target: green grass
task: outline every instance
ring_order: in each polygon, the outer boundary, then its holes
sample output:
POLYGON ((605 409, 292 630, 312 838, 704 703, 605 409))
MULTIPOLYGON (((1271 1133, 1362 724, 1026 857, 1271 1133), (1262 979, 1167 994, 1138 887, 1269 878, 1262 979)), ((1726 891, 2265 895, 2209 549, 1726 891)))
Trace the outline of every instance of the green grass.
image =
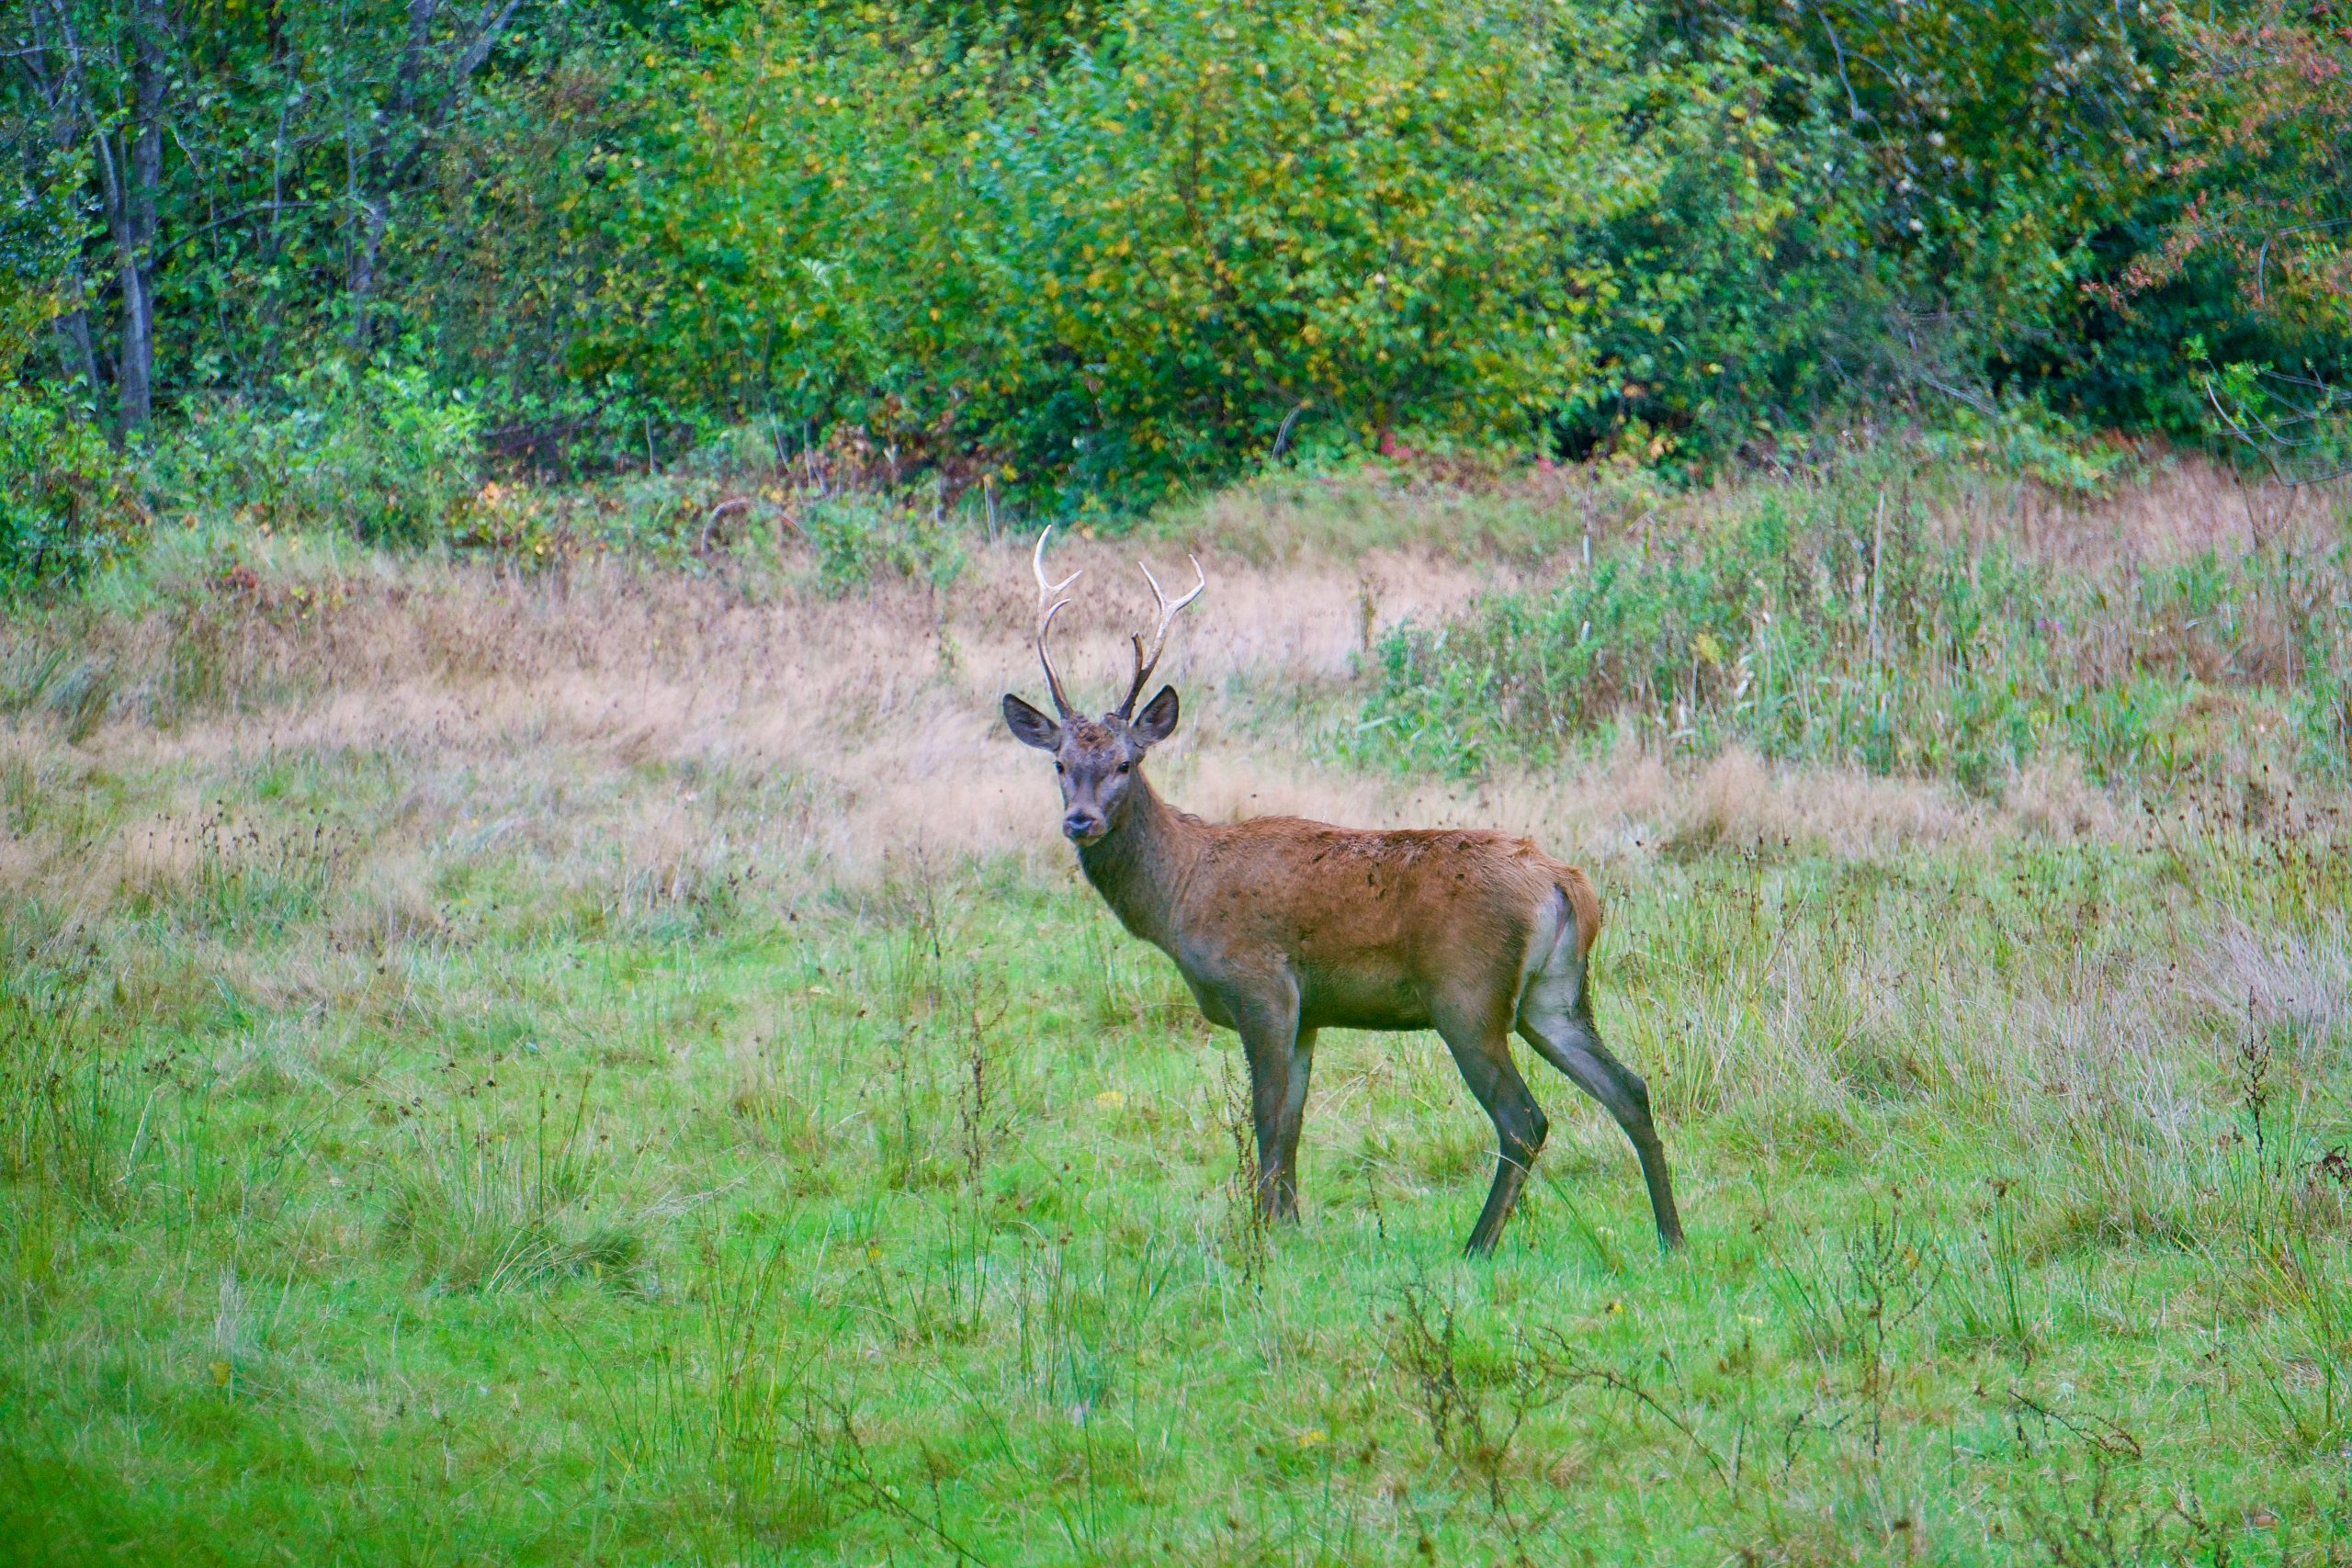
MULTIPOLYGON (((1458 1257, 1491 1174, 1492 1136, 1434 1036, 1326 1035, 1304 1135, 1304 1224, 1269 1235, 1249 1210, 1240 1054, 1073 874, 1035 761, 939 715, 985 712, 1027 649, 1027 561, 976 540, 957 594, 841 581, 692 581, 638 564, 509 575, 214 532, 172 536, 80 601, 0 620, 0 1551, 28 1562, 1882 1562, 2320 1564, 2352 1554, 2352 855, 2331 763, 2252 799, 2251 761, 2306 743, 2284 678, 2216 679, 2245 697, 2195 767, 2000 806, 1947 784, 1703 756, 1745 723, 1576 775, 1539 760, 1464 810, 1540 819, 1555 850, 1616 786, 1638 795, 1584 838, 1610 913, 1596 976, 1601 1028, 1655 1090, 1691 1244, 1662 1258, 1625 1140, 1560 1077, 1521 1055, 1554 1135, 1496 1259, 1458 1257), (927 817, 983 816, 963 856, 923 847, 927 817), (1019 782, 1036 804, 1034 836, 985 817, 1019 782)), ((1379 802, 1401 759, 1354 773, 1345 736, 1393 671, 1315 665, 1283 634, 1302 595, 1345 605, 1360 550, 1409 546, 1410 497, 1287 494, 1273 484, 1197 524, 1261 536, 1257 662, 1186 688, 1195 722, 1169 761, 1176 798, 1251 799, 1260 783, 1379 802)), ((1456 550, 1530 572, 1570 513, 1504 497, 1456 550)), ((1547 722, 1499 709, 1487 721, 1540 744, 1547 722)), ((1632 548, 1636 521, 1608 513, 1601 549, 1632 548)), ((2180 617, 2118 596, 2116 624, 2180 617)), ((1850 594, 1823 645, 1852 654, 1850 594)), ((2324 554, 2298 578, 2343 596, 2324 554)))
POLYGON ((76 920, 33 903, 9 912, 0 1032, 1 1531, 25 1561, 691 1562, 2331 1562, 2342 1554, 2352 1397, 2343 1066, 2351 857, 2324 834, 1928 852, 1880 863, 1722 852, 1606 877, 1615 913, 1599 972, 1604 1027, 1659 1091, 1692 1235, 1686 1258, 1657 1256, 1629 1153, 1559 1077, 1526 1066, 1559 1131, 1495 1262, 1457 1258, 1490 1161, 1487 1132, 1431 1038, 1327 1036, 1306 1139, 1304 1226, 1268 1236, 1238 1201, 1238 1054, 1195 1018, 1164 963, 1120 936, 1083 886, 985 861, 668 926, 533 908, 531 857, 491 852, 443 884, 437 937, 365 942, 331 935, 346 853, 304 833, 302 768, 279 766, 181 882, 76 920))

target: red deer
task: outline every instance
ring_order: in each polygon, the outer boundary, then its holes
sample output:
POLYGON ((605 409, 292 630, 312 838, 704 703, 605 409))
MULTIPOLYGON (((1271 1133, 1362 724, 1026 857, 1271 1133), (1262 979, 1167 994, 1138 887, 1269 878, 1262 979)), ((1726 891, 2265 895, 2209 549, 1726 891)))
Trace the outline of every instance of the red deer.
POLYGON ((1208 1021, 1239 1032, 1250 1069, 1259 1167, 1258 1206, 1271 1219, 1295 1219, 1297 1146, 1317 1031, 1329 1027, 1384 1031, 1436 1029, 1494 1126, 1500 1148, 1492 1188, 1466 1247, 1472 1256, 1490 1253, 1545 1140, 1548 1122, 1514 1065, 1508 1036, 1514 1028, 1537 1053, 1604 1106, 1631 1140, 1643 1169, 1662 1247, 1683 1242, 1668 1167, 1644 1082, 1605 1049, 1593 1024, 1587 961, 1602 923, 1599 899, 1583 872, 1547 857, 1530 841, 1480 830, 1353 830, 1287 817, 1211 824, 1161 801, 1143 774, 1146 754, 1177 728, 1178 693, 1166 684, 1137 712, 1175 616, 1206 589, 1205 576, 1172 603, 1144 567, 1159 611, 1150 647, 1135 636, 1133 681, 1117 708, 1094 720, 1072 708, 1048 649, 1051 626, 1079 573, 1050 584, 1042 565, 1049 527, 1032 556, 1040 596, 1034 639, 1057 716, 1006 694, 1001 711, 1015 739, 1054 755, 1064 804, 1063 833, 1076 844, 1082 871, 1128 931, 1171 957, 1208 1021))

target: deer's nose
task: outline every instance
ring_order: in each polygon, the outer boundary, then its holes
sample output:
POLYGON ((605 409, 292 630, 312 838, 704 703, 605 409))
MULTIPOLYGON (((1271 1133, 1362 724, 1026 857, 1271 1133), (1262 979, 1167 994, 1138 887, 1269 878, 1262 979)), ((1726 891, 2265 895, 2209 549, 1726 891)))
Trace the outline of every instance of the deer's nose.
POLYGON ((1066 836, 1077 842, 1090 842, 1101 837, 1105 829, 1104 820, 1099 813, 1086 808, 1075 808, 1067 813, 1062 826, 1066 836))

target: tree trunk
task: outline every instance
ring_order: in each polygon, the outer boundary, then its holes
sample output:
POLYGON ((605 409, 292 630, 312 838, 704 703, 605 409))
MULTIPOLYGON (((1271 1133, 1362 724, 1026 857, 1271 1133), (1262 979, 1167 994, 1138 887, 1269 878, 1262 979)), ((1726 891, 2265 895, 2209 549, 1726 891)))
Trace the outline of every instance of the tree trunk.
MULTIPOLYGON (((83 140, 86 117, 81 95, 84 83, 69 20, 61 11, 54 19, 38 5, 29 11, 33 47, 21 57, 45 113, 50 144, 60 154, 67 153, 83 140)), ((79 248, 67 271, 70 308, 54 321, 55 343, 62 372, 68 382, 80 382, 94 403, 102 391, 103 382, 91 326, 88 289, 79 248)))
POLYGON ((372 326, 371 308, 381 247, 390 224, 385 204, 388 197, 361 197, 361 232, 356 250, 349 287, 352 299, 352 347, 363 355, 369 346, 372 326))
POLYGON ((163 110, 170 89, 165 51, 168 36, 164 0, 136 0, 132 16, 132 118, 125 130, 123 166, 112 224, 119 254, 122 303, 117 380, 119 427, 126 435, 141 428, 152 418, 155 351, 153 267, 163 151, 163 110))
POLYGON ((153 415, 154 341, 153 302, 147 291, 148 281, 136 266, 125 266, 123 279, 125 299, 117 365, 118 412, 119 429, 126 436, 144 427, 153 415))
POLYGON ((98 396, 102 386, 79 264, 75 265, 70 283, 74 307, 55 319, 56 346, 62 374, 69 382, 80 382, 93 400, 98 396))

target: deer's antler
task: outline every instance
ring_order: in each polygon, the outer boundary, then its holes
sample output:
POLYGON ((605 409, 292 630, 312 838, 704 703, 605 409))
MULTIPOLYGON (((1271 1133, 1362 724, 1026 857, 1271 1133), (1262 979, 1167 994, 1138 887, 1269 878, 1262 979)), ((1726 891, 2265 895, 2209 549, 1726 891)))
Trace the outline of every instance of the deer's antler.
POLYGON ((1035 635, 1035 647, 1059 717, 1066 722, 1074 716, 1075 710, 1068 699, 1049 651, 1048 639, 1052 623, 1057 613, 1070 602, 1067 597, 1057 598, 1083 574, 1078 570, 1058 583, 1048 583, 1042 562, 1044 550, 1052 529, 1050 525, 1041 533, 1033 555, 1033 569, 1039 591, 1037 621, 1035 635))
POLYGON ((1195 558, 1187 556, 1195 568, 1197 581, 1194 588, 1171 604, 1145 563, 1138 563, 1159 604, 1159 616, 1148 659, 1141 636, 1133 637, 1136 669, 1129 691, 1116 713, 1123 719, 1132 717, 1134 706, 1157 667, 1165 648, 1168 633, 1175 615, 1200 596, 1206 587, 1205 575, 1195 558))

